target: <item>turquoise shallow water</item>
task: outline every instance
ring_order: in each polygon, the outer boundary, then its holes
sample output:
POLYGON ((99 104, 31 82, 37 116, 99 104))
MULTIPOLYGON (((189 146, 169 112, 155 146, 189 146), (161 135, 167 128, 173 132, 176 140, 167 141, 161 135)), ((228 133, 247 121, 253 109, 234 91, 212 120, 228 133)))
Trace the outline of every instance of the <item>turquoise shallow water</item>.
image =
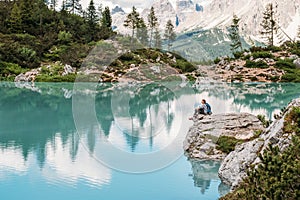
POLYGON ((228 191, 227 187, 220 182, 217 173, 220 163, 210 161, 188 161, 182 154, 182 141, 188 129, 193 124, 187 118, 192 115, 194 103, 205 97, 211 105, 214 113, 235 112, 250 112, 254 114, 264 114, 270 118, 292 99, 300 96, 300 84, 205 84, 194 87, 182 84, 154 84, 128 85, 83 85, 44 83, 37 83, 33 85, 29 85, 1 82, 0 87, 0 185, 1 199, 148 199, 193 199, 214 200, 228 191))

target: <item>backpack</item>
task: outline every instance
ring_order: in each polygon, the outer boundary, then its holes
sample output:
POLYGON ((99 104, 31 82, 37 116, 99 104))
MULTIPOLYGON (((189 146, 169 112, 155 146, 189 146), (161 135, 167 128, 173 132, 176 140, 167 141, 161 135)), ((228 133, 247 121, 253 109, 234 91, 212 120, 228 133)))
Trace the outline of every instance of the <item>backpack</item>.
POLYGON ((211 107, 208 103, 205 104, 207 108, 207 114, 212 114, 211 107))

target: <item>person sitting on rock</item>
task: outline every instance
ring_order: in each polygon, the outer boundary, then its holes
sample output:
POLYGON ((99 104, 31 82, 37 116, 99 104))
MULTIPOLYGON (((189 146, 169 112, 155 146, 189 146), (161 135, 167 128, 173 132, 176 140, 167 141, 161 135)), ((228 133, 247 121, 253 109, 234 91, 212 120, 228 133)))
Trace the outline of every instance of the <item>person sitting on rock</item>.
MULTIPOLYGON (((202 99, 201 104, 197 105, 196 103, 195 113, 194 111, 194 116, 198 115, 199 114, 206 115, 210 115, 212 114, 211 107, 206 101, 205 99, 202 99)), ((188 118, 191 120, 193 117, 188 118)))
POLYGON ((202 99, 201 104, 198 108, 198 113, 201 114, 208 115, 212 114, 211 107, 206 101, 205 99, 202 99))

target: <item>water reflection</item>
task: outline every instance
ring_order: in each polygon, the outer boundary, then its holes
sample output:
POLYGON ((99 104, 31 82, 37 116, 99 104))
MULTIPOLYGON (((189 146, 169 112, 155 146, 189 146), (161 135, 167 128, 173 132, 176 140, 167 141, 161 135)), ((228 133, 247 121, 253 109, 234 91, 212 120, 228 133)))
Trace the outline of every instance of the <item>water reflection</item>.
MULTIPOLYGON (((26 85, 1 82, 0 87, 0 179, 4 179, 9 174, 25 175, 33 165, 37 164, 44 178, 50 181, 61 181, 74 184, 82 179, 91 184, 100 186, 111 181, 111 170, 103 166, 92 158, 97 149, 98 141, 105 138, 122 149, 133 152, 151 152, 164 148, 172 141, 181 125, 176 104, 176 99, 181 99, 183 103, 181 107, 185 115, 192 115, 194 101, 205 97, 212 106, 214 113, 231 112, 249 112, 255 114, 265 114, 270 118, 292 99, 300 96, 300 84, 223 84, 217 83, 201 84, 194 87, 194 94, 184 87, 175 87, 171 89, 157 84, 147 84, 128 86, 121 86, 117 84, 103 84, 97 88, 95 96, 95 106, 97 122, 83 122, 87 126, 82 130, 82 134, 78 134, 74 124, 72 110, 72 96, 77 93, 85 95, 91 95, 86 91, 73 91, 73 84, 55 84, 37 83, 33 85, 26 85), (82 141, 86 146, 81 145, 82 141)), ((195 161, 191 161, 193 172, 193 180, 196 187, 200 187, 203 194, 209 187, 212 180, 217 180, 217 170, 220 164, 195 161)), ((183 125, 189 126, 187 118, 183 118, 183 125)), ((224 186, 220 185, 220 194, 224 186)), ((82 111, 82 116, 86 115, 82 111)))
POLYGON ((199 187, 202 194, 204 194, 206 190, 208 190, 212 181, 216 181, 219 179, 218 176, 218 170, 220 166, 220 162, 218 161, 213 161, 193 160, 189 160, 191 164, 192 168, 192 173, 193 171, 192 177, 194 182, 194 186, 197 187, 199 187))

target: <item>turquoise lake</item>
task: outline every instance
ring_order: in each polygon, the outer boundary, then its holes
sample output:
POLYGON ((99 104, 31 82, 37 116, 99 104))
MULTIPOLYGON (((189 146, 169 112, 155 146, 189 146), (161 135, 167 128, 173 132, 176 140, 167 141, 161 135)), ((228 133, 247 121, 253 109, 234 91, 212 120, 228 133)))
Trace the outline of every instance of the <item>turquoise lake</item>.
POLYGON ((228 192, 228 187, 222 184, 217 174, 220 163, 213 161, 198 161, 188 160, 183 154, 182 142, 192 122, 188 118, 193 114, 194 104, 204 98, 210 103, 213 113, 242 112, 265 115, 270 119, 293 99, 300 97, 300 84, 276 84, 256 83, 242 84, 210 83, 191 86, 186 83, 119 84, 53 83, 43 83, 27 84, 0 82, 0 187, 1 199, 13 200, 26 199, 36 200, 97 199, 116 200, 120 199, 143 200, 153 199, 164 200, 184 199, 191 200, 215 200, 228 192))

